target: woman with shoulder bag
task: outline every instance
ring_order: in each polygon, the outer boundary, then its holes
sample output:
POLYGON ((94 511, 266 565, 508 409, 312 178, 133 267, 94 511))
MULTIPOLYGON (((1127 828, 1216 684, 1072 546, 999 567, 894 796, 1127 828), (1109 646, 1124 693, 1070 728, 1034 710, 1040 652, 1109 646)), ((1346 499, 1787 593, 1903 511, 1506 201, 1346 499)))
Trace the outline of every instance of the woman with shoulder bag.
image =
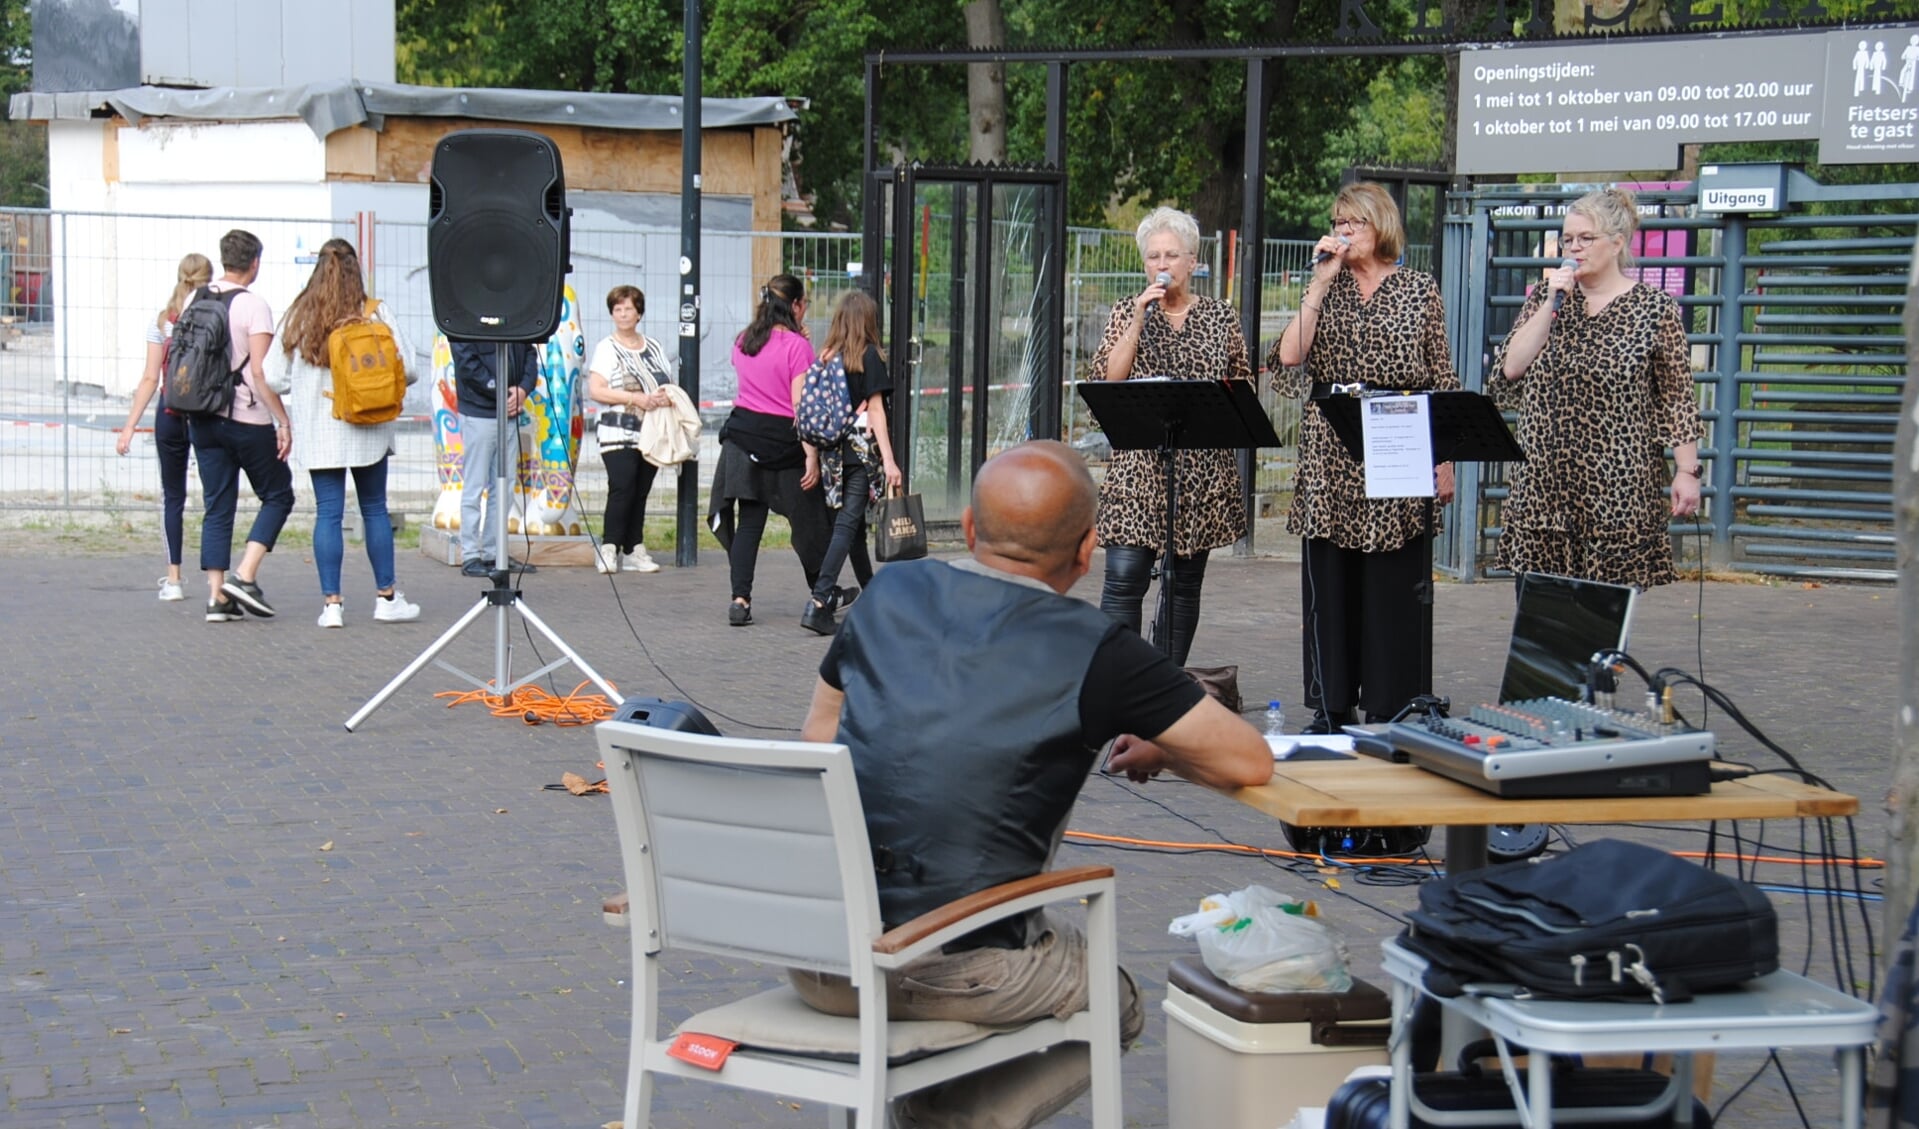
POLYGON ((608 481, 602 536, 595 563, 600 573, 628 571, 647 573, 660 571, 644 545, 645 506, 658 469, 640 453, 640 431, 646 413, 671 410, 668 396, 660 387, 671 382, 670 362, 661 343, 638 332, 645 301, 642 290, 632 285, 619 285, 608 292, 606 303, 616 329, 595 347, 588 378, 588 397, 609 408, 599 416, 596 433, 608 481))
MULTIPOLYGON (((879 344, 878 303, 863 290, 854 289, 841 296, 818 359, 824 364, 838 359, 843 364, 855 421, 837 446, 811 453, 819 458, 828 509, 838 512, 811 599, 801 618, 802 627, 821 635, 837 632, 836 609, 841 603, 838 575, 850 556, 856 575, 872 576, 865 541, 866 513, 882 482, 886 491, 900 488, 902 476, 892 450, 886 409, 893 385, 879 344)), ((795 378, 794 397, 797 407, 803 376, 795 378)))

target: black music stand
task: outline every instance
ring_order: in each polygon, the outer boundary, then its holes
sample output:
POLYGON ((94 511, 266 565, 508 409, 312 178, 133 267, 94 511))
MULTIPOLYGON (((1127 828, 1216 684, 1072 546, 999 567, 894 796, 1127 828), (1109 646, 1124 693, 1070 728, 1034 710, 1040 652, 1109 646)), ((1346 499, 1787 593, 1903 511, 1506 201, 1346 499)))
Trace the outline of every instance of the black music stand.
MULTIPOLYGON (((1424 393, 1429 399, 1428 415, 1434 464, 1468 461, 1497 461, 1520 462, 1526 459, 1491 397, 1468 391, 1441 391, 1424 393)), ((1432 617, 1433 613, 1432 536, 1435 519, 1434 498, 1427 495, 1420 537, 1427 565, 1419 584, 1418 597, 1422 607, 1418 652, 1420 661, 1419 692, 1424 698, 1432 699, 1432 617)), ((1335 393, 1314 399, 1353 459, 1363 465, 1364 448, 1360 406, 1366 397, 1343 393, 1335 393)))
POLYGON ((1179 380, 1160 376, 1121 381, 1081 381, 1075 385, 1115 450, 1159 450, 1166 479, 1167 517, 1153 635, 1154 646, 1170 656, 1170 591, 1175 569, 1174 540, 1178 508, 1178 482, 1173 451, 1187 449, 1279 447, 1280 441, 1249 381, 1179 380))

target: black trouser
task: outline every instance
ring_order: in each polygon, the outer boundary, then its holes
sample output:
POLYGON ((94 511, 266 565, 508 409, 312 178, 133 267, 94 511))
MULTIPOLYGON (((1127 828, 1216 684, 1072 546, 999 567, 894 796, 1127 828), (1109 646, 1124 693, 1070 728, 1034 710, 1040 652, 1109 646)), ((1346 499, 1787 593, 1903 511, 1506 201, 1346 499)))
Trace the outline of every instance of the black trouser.
POLYGON ((186 500, 187 474, 191 445, 187 418, 167 412, 162 406, 155 411, 154 438, 159 464, 163 498, 163 528, 169 564, 177 568, 182 563, 183 519, 186 500))
POLYGON ((860 584, 870 583, 872 572, 865 539, 865 521, 869 499, 869 472, 866 464, 848 450, 843 464, 842 505, 836 513, 830 539, 821 562, 818 575, 812 586, 813 598, 825 605, 834 594, 842 567, 850 558, 860 584))
MULTIPOLYGON (((1143 600, 1161 551, 1135 546, 1107 546, 1105 550, 1106 568, 1100 603, 1101 609, 1136 632, 1141 630, 1143 600)), ((1175 556, 1173 582, 1170 593, 1168 644, 1164 649, 1174 663, 1184 666, 1196 633, 1208 551, 1192 556, 1175 556)))
POLYGON ((601 450, 608 477, 608 484, 602 542, 614 546, 622 553, 632 553, 634 548, 644 548, 644 527, 646 503, 658 469, 632 447, 620 447, 601 450))
POLYGON ((802 566, 809 592, 816 586, 828 537, 828 527, 822 489, 816 485, 811 491, 801 489, 802 468, 797 466, 769 474, 774 484, 771 500, 736 499, 736 522, 728 553, 733 598, 751 601, 759 547, 770 510, 786 517, 790 523, 793 549, 802 566))
POLYGON ((1302 569, 1302 597, 1305 704, 1315 711, 1338 716, 1361 706, 1370 718, 1390 718, 1420 691, 1418 642, 1421 608, 1417 591, 1428 562, 1418 540, 1393 551, 1369 552, 1341 548, 1328 539, 1305 539, 1302 569))

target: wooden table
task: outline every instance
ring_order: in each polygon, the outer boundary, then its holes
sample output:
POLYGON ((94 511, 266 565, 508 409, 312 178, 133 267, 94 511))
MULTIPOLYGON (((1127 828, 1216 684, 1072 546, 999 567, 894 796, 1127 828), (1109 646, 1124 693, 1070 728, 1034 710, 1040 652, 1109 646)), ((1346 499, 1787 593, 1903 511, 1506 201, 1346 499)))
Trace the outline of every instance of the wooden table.
POLYGON ((1438 826, 1444 829, 1446 866, 1455 873, 1486 865, 1487 829, 1491 825, 1609 823, 1735 819, 1798 819, 1855 814, 1858 798, 1780 776, 1762 775, 1714 784, 1709 794, 1694 796, 1544 799, 1505 799, 1486 793, 1412 765, 1359 756, 1352 760, 1277 761, 1271 782, 1231 793, 1237 801, 1298 827, 1438 826))

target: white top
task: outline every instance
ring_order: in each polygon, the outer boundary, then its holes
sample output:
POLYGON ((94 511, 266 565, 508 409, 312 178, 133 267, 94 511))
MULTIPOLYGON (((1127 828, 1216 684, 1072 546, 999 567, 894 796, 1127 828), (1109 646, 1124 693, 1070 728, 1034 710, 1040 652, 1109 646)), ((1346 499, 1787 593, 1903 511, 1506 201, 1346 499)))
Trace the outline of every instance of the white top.
MULTIPOLYGON (((331 399, 324 394, 333 387, 330 366, 309 364, 299 354, 289 355, 278 337, 268 351, 265 366, 269 386, 284 397, 293 428, 292 458, 296 465, 308 470, 368 466, 389 455, 398 421, 360 426, 333 418, 331 399)), ((383 302, 375 308, 374 317, 393 332, 398 353, 406 370, 406 383, 411 387, 419 378, 410 344, 383 302)))

